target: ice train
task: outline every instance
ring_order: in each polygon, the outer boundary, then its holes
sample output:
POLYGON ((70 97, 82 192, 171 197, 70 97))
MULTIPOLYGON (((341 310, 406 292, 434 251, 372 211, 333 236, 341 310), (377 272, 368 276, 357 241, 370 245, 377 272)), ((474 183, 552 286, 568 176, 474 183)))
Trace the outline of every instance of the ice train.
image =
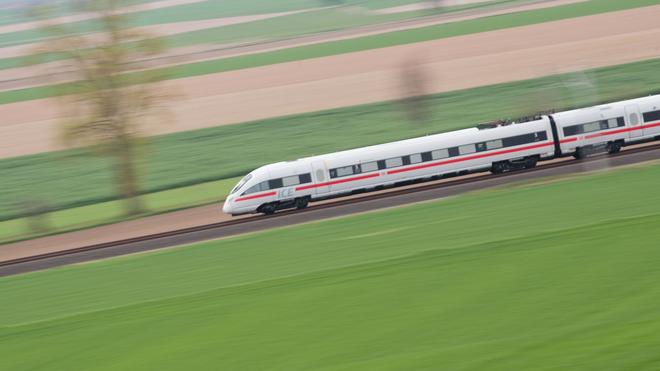
POLYGON ((249 173, 234 187, 224 203, 223 212, 234 215, 250 213, 272 214, 281 209, 306 207, 310 201, 342 196, 347 194, 424 179, 458 175, 479 171, 499 173, 536 166, 537 162, 563 156, 582 158, 596 152, 616 153, 625 145, 640 141, 660 139, 660 95, 646 97, 534 117, 516 122, 499 121, 472 128, 333 153, 266 165, 249 173))

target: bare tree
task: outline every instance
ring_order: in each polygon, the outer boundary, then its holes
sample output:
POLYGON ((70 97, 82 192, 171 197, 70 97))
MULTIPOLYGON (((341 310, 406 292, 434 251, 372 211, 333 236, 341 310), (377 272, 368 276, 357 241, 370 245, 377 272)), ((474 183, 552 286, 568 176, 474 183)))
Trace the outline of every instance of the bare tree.
POLYGON ((152 71, 129 72, 140 68, 140 62, 164 52, 164 44, 158 39, 130 27, 128 14, 119 14, 117 10, 123 5, 123 0, 89 0, 70 3, 77 11, 93 13, 100 32, 80 34, 69 25, 43 20, 42 32, 48 37, 39 48, 36 55, 46 55, 53 53, 63 56, 72 69, 73 85, 64 85, 70 90, 59 92, 60 105, 63 111, 62 138, 66 145, 89 145, 99 154, 112 157, 115 163, 114 172, 119 196, 125 200, 126 214, 133 215, 141 213, 144 209, 139 196, 139 172, 138 159, 141 129, 155 113, 163 109, 162 103, 168 95, 159 90, 156 83, 164 78, 163 74, 152 71))

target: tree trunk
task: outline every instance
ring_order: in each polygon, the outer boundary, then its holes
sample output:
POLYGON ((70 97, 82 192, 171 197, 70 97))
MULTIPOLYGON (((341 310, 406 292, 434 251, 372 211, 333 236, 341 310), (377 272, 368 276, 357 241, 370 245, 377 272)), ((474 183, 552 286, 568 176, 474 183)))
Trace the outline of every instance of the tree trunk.
POLYGON ((131 216, 141 214, 144 210, 140 197, 138 187, 138 171, 136 163, 134 145, 129 138, 121 139, 116 152, 117 158, 117 162, 115 170, 120 194, 124 202, 126 214, 131 216))

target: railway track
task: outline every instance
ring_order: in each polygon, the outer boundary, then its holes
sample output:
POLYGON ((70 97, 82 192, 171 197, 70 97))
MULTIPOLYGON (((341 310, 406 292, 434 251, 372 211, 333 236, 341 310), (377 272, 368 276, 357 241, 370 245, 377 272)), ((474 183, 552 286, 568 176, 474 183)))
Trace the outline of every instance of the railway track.
POLYGON ((630 147, 615 155, 593 157, 580 161, 567 159, 542 164, 532 169, 496 175, 487 174, 466 178, 457 178, 449 181, 420 183, 406 188, 392 188, 389 192, 371 193, 364 193, 360 198, 339 199, 335 201, 313 205, 306 209, 285 211, 269 216, 257 216, 227 221, 143 236, 20 258, 0 262, 0 277, 40 270, 64 265, 165 248, 235 235, 346 215, 457 195, 463 193, 525 180, 576 173, 607 167, 617 167, 660 158, 660 144, 630 147))

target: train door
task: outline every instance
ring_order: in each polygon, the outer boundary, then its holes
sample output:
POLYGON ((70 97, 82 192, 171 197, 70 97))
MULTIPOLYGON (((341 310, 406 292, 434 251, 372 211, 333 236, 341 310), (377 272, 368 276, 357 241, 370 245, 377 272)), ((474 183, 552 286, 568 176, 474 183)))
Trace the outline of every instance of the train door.
MULTIPOLYGON (((312 172, 313 180, 316 185, 327 183, 329 175, 327 168, 324 161, 313 161, 312 164, 312 172)), ((329 192, 329 185, 319 186, 315 187, 316 195, 321 196, 329 192)))
POLYGON ((643 136, 643 130, 641 130, 641 119, 637 105, 626 105, 625 110, 626 120, 630 129, 631 129, 630 134, 630 138, 634 138, 643 136))

